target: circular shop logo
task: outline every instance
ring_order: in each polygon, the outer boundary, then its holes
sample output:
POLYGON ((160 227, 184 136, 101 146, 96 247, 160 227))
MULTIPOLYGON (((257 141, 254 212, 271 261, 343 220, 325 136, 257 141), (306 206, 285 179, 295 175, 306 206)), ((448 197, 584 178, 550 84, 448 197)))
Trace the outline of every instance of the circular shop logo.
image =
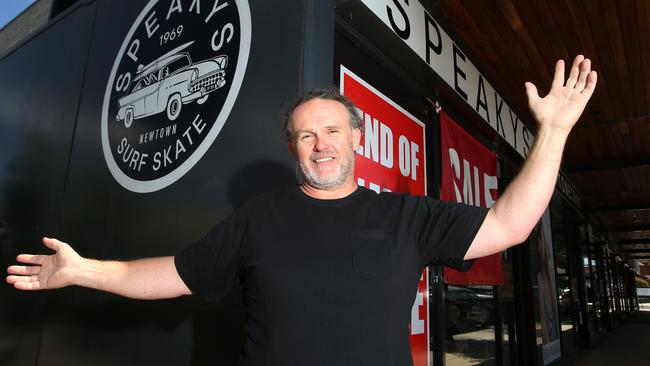
POLYGON ((103 152, 110 171, 119 184, 131 191, 143 193, 159 190, 171 184, 187 173, 206 152, 221 130, 234 104, 242 82, 248 59, 251 37, 250 8, 245 0, 211 2, 171 0, 151 0, 137 18, 126 37, 115 60, 105 92, 101 121, 101 131, 103 152))

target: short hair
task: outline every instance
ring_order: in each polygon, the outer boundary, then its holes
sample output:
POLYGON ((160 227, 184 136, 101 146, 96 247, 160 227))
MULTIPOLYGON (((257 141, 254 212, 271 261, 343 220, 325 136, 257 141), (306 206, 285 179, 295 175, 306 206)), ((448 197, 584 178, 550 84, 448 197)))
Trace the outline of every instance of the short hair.
POLYGON ((363 132, 363 127, 362 120, 358 113, 355 105, 350 100, 350 99, 340 93, 338 89, 333 87, 328 87, 311 90, 301 95, 294 101, 285 108, 282 116, 283 128, 285 136, 288 141, 291 137, 290 127, 292 115, 296 109, 305 103, 315 99, 331 100, 341 103, 346 109, 348 113, 350 127, 353 129, 359 129, 363 132))

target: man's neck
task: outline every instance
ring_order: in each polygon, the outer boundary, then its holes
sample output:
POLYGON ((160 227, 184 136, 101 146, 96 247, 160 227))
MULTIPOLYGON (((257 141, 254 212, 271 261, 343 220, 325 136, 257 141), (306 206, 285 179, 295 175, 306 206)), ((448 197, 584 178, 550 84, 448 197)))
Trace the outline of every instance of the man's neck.
POLYGON ((300 189, 307 195, 313 198, 319 199, 326 200, 338 199, 346 197, 353 193, 358 187, 356 183, 352 181, 347 183, 342 186, 332 190, 324 190, 313 187, 304 182, 300 185, 300 189))

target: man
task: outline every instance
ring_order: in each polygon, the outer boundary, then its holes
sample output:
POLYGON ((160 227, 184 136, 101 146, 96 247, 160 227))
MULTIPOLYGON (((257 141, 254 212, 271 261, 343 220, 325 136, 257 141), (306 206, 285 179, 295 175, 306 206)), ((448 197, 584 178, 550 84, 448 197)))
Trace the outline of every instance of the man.
POLYGON ((25 265, 9 266, 7 281, 20 290, 52 289, 72 285, 84 286, 138 299, 159 299, 195 294, 215 303, 233 286, 245 282, 245 301, 247 310, 246 341, 241 360, 243 365, 411 365, 408 341, 408 327, 412 302, 422 268, 433 263, 461 268, 464 261, 498 252, 525 240, 545 209, 553 191, 566 138, 581 114, 596 85, 596 75, 587 59, 580 55, 574 59, 568 79, 564 83, 564 62, 558 60, 550 93, 541 99, 534 85, 526 82, 529 106, 539 126, 535 142, 520 173, 490 210, 405 195, 386 193, 378 194, 357 186, 353 178, 354 153, 361 139, 361 123, 351 103, 336 93, 321 91, 306 94, 289 108, 286 126, 289 149, 298 162, 303 179, 301 186, 266 194, 252 200, 216 226, 203 238, 172 257, 152 258, 126 262, 93 260, 80 257, 70 246, 55 239, 43 238, 44 244, 57 253, 49 256, 21 254, 16 259, 25 265))

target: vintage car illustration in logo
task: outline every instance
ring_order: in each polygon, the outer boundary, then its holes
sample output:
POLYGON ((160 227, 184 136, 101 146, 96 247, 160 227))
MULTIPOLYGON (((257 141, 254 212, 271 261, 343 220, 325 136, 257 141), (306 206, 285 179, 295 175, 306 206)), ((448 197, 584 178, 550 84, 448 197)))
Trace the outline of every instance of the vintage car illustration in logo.
POLYGON ((226 85, 225 75, 228 59, 227 55, 223 55, 193 63, 189 54, 181 51, 194 42, 190 42, 165 54, 147 65, 140 65, 137 73, 126 95, 118 100, 119 108, 116 118, 118 122, 123 121, 125 127, 129 128, 134 120, 166 111, 167 118, 172 122, 179 116, 183 104, 195 101, 199 104, 203 104, 207 99, 210 93, 226 85))
POLYGON ((132 192, 141 193, 155 192, 172 184, 185 175, 206 154, 226 123, 230 120, 245 76, 250 54, 252 29, 249 0, 214 1, 212 5, 200 7, 199 1, 186 2, 176 1, 147 0, 134 2, 144 7, 132 23, 116 55, 106 84, 101 115, 101 135, 102 149, 108 169, 119 185, 132 192))

